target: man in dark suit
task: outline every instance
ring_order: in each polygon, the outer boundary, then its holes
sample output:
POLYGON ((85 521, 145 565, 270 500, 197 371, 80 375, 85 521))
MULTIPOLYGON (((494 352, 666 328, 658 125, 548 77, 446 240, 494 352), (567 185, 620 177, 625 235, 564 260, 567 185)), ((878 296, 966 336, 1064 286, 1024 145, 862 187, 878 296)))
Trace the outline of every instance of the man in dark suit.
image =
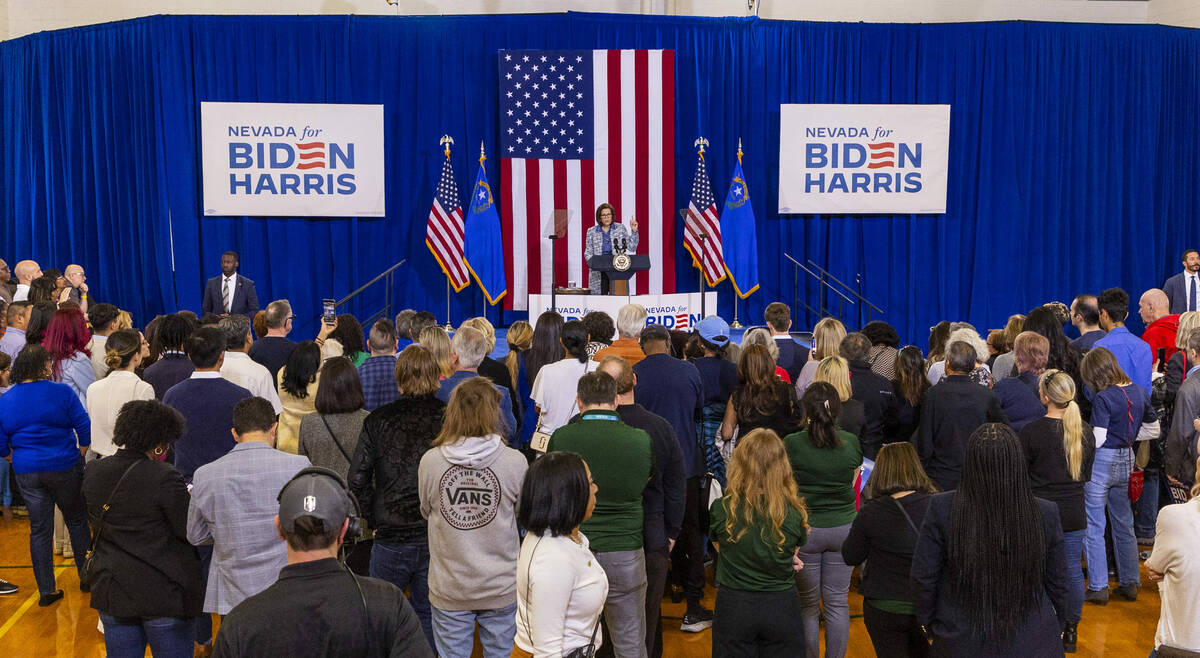
POLYGON ((221 258, 222 275, 208 280, 202 302, 202 314, 214 313, 223 317, 232 314, 244 315, 252 319, 259 309, 258 300, 253 281, 237 273, 239 262, 237 253, 230 251, 224 253, 221 258))
POLYGON ((1184 270, 1166 280, 1163 289, 1169 300, 1169 309, 1171 314, 1177 314, 1193 310, 1200 310, 1200 253, 1193 249, 1188 249, 1183 253, 1182 260, 1184 270))
POLYGON ((1008 421, 991 389, 973 382, 968 376, 975 366, 975 350, 970 344, 957 340, 947 349, 946 364, 946 376, 926 393, 918 428, 914 435, 914 442, 921 461, 927 473, 944 492, 957 489, 965 458, 968 440, 972 432, 982 424, 1008 421))
MULTIPOLYGON (((1195 467, 1198 449, 1196 421, 1200 416, 1200 373, 1194 371, 1182 384, 1177 394, 1172 422, 1167 436, 1165 466, 1167 474, 1185 485, 1194 483, 1196 476, 1195 467)), ((1199 363, 1195 359, 1200 359, 1200 333, 1193 332, 1188 339, 1187 354, 1190 363, 1199 363)))
POLYGON ((792 382, 795 382, 801 370, 808 359, 808 351, 802 348, 794 341, 789 332, 792 324, 789 307, 781 302, 773 302, 766 307, 764 314, 765 322, 774 339, 779 350, 777 365, 787 372, 792 382))

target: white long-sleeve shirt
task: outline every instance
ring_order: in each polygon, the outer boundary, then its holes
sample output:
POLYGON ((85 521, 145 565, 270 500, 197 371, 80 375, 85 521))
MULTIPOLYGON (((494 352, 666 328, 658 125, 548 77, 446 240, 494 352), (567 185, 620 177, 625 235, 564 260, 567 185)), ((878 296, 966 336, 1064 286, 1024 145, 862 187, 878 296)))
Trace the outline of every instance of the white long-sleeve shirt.
POLYGON ((229 381, 247 389, 254 395, 265 399, 272 404, 273 409, 277 415, 281 413, 283 408, 275 385, 275 381, 270 372, 267 368, 255 362, 245 352, 238 352, 226 351, 224 361, 220 370, 220 375, 229 381))
MULTIPOLYGON (((517 581, 518 606, 516 645, 538 658, 557 658, 589 643, 608 593, 608 578, 590 550, 587 538, 580 533, 582 544, 576 544, 570 537, 528 534, 522 544, 518 562, 517 581)), ((595 636, 596 647, 600 647, 601 639, 598 631, 595 636)))
POLYGON ((1159 513, 1154 547, 1151 555, 1146 561, 1146 566, 1164 574, 1164 579, 1159 584, 1161 608, 1155 639, 1155 646, 1167 645, 1200 652, 1200 586, 1200 554, 1195 549, 1200 543, 1200 498, 1194 498, 1186 503, 1166 506, 1159 513))
POLYGON ((86 408, 92 424, 91 444, 89 449, 103 456, 110 456, 116 453, 117 447, 112 440, 117 416, 122 406, 127 402, 135 400, 151 400, 155 398, 153 387, 139 378, 131 371, 114 371, 87 387, 86 400, 86 408))

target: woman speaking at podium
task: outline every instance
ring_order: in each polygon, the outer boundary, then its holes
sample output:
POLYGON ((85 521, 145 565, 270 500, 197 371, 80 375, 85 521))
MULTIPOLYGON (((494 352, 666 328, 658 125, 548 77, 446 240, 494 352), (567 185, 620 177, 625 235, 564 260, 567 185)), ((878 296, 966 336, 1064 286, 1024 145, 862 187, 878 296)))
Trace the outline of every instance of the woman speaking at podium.
MULTIPOLYGON (((596 209, 596 225, 587 231, 584 259, 586 263, 592 256, 614 254, 621 246, 629 253, 635 252, 639 240, 637 219, 630 219, 628 230, 624 224, 615 223, 615 210, 611 204, 603 203, 596 209)), ((589 274, 589 287, 591 295, 609 294, 610 282, 606 274, 592 269, 589 274)))

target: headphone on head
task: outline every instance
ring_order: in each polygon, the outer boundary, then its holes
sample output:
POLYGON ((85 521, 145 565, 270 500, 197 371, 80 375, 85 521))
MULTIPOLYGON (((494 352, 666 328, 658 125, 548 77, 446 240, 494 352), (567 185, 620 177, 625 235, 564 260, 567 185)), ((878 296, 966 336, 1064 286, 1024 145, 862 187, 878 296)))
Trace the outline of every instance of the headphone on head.
POLYGON ((339 489, 349 501, 348 508, 352 511, 348 516, 349 521, 343 542, 345 544, 352 544, 362 539, 364 533, 361 518, 361 510, 356 499, 350 491, 345 481, 338 473, 327 468, 311 466, 301 470, 283 485, 277 497, 277 502, 282 501, 283 496, 288 487, 301 478, 310 475, 317 475, 329 478, 336 482, 339 489))

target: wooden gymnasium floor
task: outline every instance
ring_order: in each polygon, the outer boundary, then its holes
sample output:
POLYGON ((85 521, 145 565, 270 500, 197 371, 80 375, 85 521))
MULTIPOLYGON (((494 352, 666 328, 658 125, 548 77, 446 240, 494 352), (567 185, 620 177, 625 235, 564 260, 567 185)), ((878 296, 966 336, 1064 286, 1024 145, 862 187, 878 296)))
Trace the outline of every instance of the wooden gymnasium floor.
MULTIPOLYGON (((56 556, 56 576, 66 598, 51 607, 37 607, 37 593, 29 563, 27 520, 17 519, 9 524, 0 519, 0 577, 21 586, 21 591, 14 595, 0 597, 0 657, 76 656, 88 658, 105 655, 103 637, 97 630, 97 613, 88 606, 88 596, 79 592, 78 581, 71 563, 56 556)), ((1150 585, 1143 568, 1143 585, 1136 603, 1113 600, 1105 607, 1085 604, 1083 621, 1080 626, 1078 657, 1104 657, 1139 658, 1148 654, 1152 646, 1159 610, 1159 598, 1156 586, 1150 585)), ((669 658, 709 657, 711 648, 711 631, 695 634, 682 633, 677 629, 685 605, 671 603, 669 599, 664 603, 665 655, 669 658)), ((849 655, 867 657, 875 655, 861 618, 862 598, 852 591, 850 597, 851 622, 849 655)), ((713 590, 709 587, 706 606, 713 606, 713 590)))

